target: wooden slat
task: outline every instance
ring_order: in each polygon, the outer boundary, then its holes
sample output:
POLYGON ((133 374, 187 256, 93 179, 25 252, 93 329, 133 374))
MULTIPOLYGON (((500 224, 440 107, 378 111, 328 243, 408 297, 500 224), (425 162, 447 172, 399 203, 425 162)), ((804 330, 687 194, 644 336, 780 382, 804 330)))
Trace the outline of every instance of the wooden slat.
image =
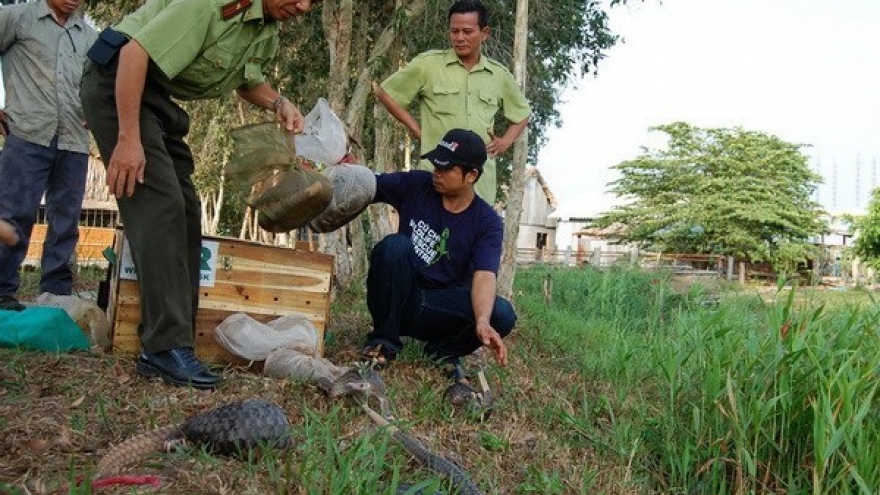
MULTIPOLYGON (((75 256, 78 264, 99 264, 104 265, 106 261, 103 256, 104 249, 112 246, 115 233, 115 229, 109 228, 80 226, 78 243, 75 249, 75 256)), ((48 226, 44 224, 35 224, 32 232, 28 250, 23 264, 30 265, 40 265, 43 247, 47 233, 48 226)))
MULTIPOLYGON (((308 318, 318 330, 319 355, 323 353, 323 337, 329 313, 330 287, 334 265, 332 256, 313 252, 301 251, 234 239, 205 236, 205 239, 219 242, 215 283, 214 287, 200 287, 199 312, 196 317, 196 353, 199 358, 213 363, 243 363, 242 359, 232 355, 216 343, 213 332, 217 325, 233 313, 242 312, 261 322, 266 322, 288 314, 299 313, 308 318)), ((118 266, 112 281, 109 315, 113 324, 112 334, 114 351, 125 354, 136 354, 141 349, 137 329, 141 319, 138 285, 136 281, 120 279, 118 266)), ((123 235, 119 230, 115 246, 117 254, 122 252, 123 235)))

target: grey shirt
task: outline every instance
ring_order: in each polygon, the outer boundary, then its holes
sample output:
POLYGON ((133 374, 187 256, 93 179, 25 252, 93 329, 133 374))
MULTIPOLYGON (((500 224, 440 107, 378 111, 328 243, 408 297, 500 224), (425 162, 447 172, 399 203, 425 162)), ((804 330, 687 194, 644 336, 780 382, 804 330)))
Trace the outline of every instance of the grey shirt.
POLYGON ((5 92, 7 121, 12 133, 22 139, 47 147, 57 133, 59 149, 87 153, 89 144, 88 130, 84 128, 84 118, 79 97, 80 82, 87 51, 97 38, 96 31, 87 25, 79 11, 71 15, 63 27, 56 22, 46 0, 37 0, 36 2, 0 7, 0 54, 5 92))

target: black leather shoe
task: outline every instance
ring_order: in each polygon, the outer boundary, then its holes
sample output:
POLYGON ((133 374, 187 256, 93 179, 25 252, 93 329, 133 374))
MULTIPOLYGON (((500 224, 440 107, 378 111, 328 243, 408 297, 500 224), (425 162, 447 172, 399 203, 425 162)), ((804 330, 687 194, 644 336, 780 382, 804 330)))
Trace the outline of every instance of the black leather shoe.
POLYGON ((136 370, 139 374, 150 377, 158 376, 168 383, 179 386, 189 386, 199 389, 212 389, 222 380, 222 376, 208 371, 204 366, 195 356, 192 348, 186 347, 179 347, 155 353, 141 353, 136 364, 136 370))

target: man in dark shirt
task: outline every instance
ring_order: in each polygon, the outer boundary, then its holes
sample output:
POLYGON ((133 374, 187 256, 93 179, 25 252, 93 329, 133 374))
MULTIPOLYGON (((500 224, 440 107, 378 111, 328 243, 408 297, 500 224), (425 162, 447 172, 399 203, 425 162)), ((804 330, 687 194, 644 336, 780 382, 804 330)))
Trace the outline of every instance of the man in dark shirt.
POLYGON ((425 341, 425 352, 438 360, 454 363, 484 345, 491 349, 497 361, 504 366, 507 362, 507 349, 502 339, 513 330, 516 317, 510 302, 496 295, 496 275, 500 264, 503 230, 501 217, 473 191, 487 157, 485 143, 475 132, 453 128, 445 135, 436 148, 423 156, 435 166, 434 172, 418 171, 378 174, 374 202, 388 203, 399 212, 398 233, 387 236, 375 246, 371 254, 367 283, 367 303, 374 325, 361 356, 381 366, 394 359, 402 346, 401 335, 425 341))

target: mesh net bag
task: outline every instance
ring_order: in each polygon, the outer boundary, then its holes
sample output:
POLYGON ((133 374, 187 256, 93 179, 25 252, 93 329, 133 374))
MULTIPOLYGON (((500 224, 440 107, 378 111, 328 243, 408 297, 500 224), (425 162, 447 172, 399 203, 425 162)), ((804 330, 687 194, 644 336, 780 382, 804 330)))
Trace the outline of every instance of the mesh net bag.
POLYGON ((301 166, 297 160, 294 139, 274 123, 262 123, 243 126, 232 130, 233 152, 227 167, 227 172, 231 179, 243 189, 247 204, 258 211, 258 220, 261 227, 273 233, 284 232, 306 226, 310 220, 323 211, 329 204, 332 198, 332 185, 328 179, 318 172, 301 166))

